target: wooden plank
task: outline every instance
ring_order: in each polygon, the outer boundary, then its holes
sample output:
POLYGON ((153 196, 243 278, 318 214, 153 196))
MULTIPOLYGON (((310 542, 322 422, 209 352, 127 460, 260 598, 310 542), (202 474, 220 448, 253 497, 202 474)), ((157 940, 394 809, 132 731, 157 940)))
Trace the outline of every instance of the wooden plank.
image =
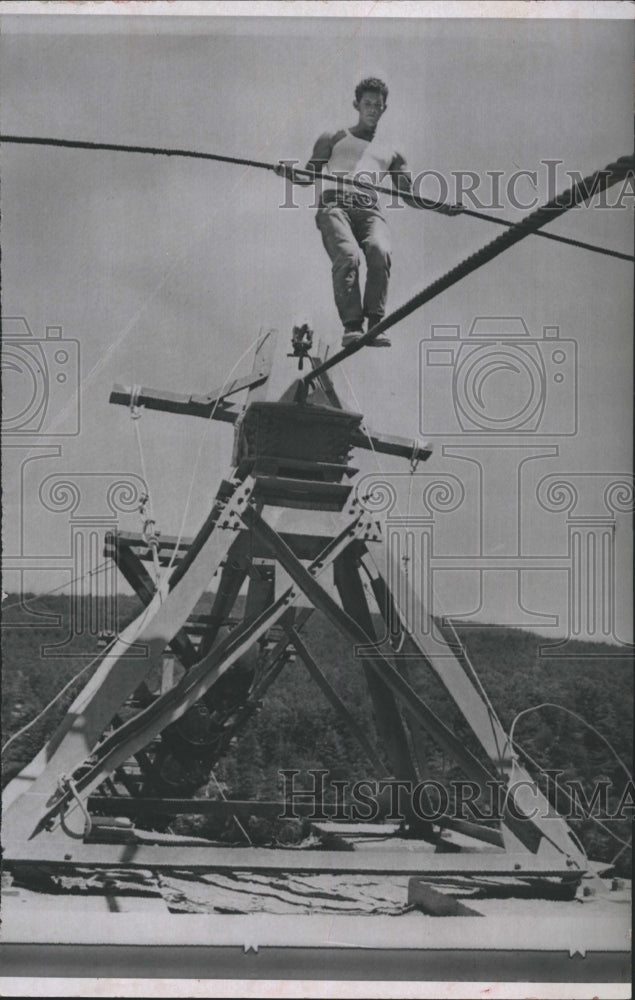
POLYGON ((211 418, 224 422, 235 423, 240 412, 237 408, 211 396, 191 396, 148 387, 140 387, 137 391, 131 386, 115 384, 109 398, 109 403, 130 406, 134 395, 135 405, 143 406, 147 409, 183 415, 195 416, 207 419, 211 418))
POLYGON ((350 466, 349 464, 314 461, 310 459, 297 459, 263 454, 251 459, 247 459, 244 464, 249 464, 253 475, 287 475, 291 472, 297 471, 303 474, 303 478, 319 481, 326 479, 331 481, 340 480, 345 476, 351 478, 360 470, 350 466))
POLYGON ((228 552, 215 595, 210 613, 207 619, 208 628, 204 634, 199 649, 199 659, 208 653, 214 644, 219 631, 232 609, 247 574, 250 545, 250 540, 246 532, 237 536, 228 552))
MULTIPOLYGON (((162 798, 119 796, 92 796, 88 802, 88 810, 114 816, 146 817, 159 814, 168 815, 190 814, 223 817, 235 814, 247 821, 250 815, 262 816, 273 819, 284 817, 287 806, 284 801, 162 798)), ((493 828, 463 820, 441 817, 438 822, 444 828, 453 829, 502 848, 503 842, 499 832, 493 828)), ((295 802, 293 808, 294 814, 310 817, 316 813, 324 813, 329 821, 351 825, 350 820, 346 815, 329 815, 335 807, 333 803, 317 801, 313 802, 295 802)), ((377 800, 378 818, 371 823, 359 822, 363 828, 369 827, 376 831, 382 817, 390 813, 392 804, 377 800)), ((264 694, 271 681, 268 670, 258 691, 258 697, 264 694)), ((389 825, 392 833, 395 823, 389 825)))
MULTIPOLYGON (((155 587, 141 560, 128 546, 119 546, 115 545, 113 557, 119 569, 126 580, 134 589, 144 605, 149 606, 155 594, 155 587)), ((184 667, 188 667, 197 660, 197 652, 183 628, 170 640, 169 645, 184 667)), ((147 552, 150 558, 152 558, 151 553, 147 552)))
POLYGON ((255 352, 253 369, 255 374, 257 372, 261 380, 250 388, 247 398, 247 407, 254 402, 265 401, 267 393, 267 383, 273 363, 277 341, 277 330, 271 329, 259 338, 255 352))
POLYGON ((256 497, 269 505, 321 510, 341 510, 349 497, 352 487, 344 484, 298 480, 273 476, 256 476, 256 497))
POLYGON ((334 874, 445 875, 482 875, 502 877, 570 877, 573 871, 562 863, 546 862, 529 854, 508 855, 491 853, 442 855, 413 850, 391 851, 349 851, 270 849, 265 848, 198 846, 184 847, 141 844, 87 844, 56 835, 12 846, 2 859, 5 865, 13 867, 17 861, 44 863, 63 868, 72 865, 88 865, 98 868, 107 868, 116 865, 162 869, 186 868, 190 870, 229 871, 327 872, 334 874))
POLYGON ((433 447, 431 443, 420 444, 415 440, 393 435, 384 434, 373 430, 360 428, 352 434, 352 443, 355 447, 418 461, 425 461, 432 455, 433 447))
MULTIPOLYGON (((250 815, 262 816, 272 819, 283 819, 288 808, 284 801, 233 800, 229 799, 134 798, 130 796, 96 796, 89 797, 88 804, 89 811, 111 816, 144 817, 162 815, 210 815, 216 817, 229 817, 235 814, 241 818, 248 819, 250 815)), ((330 817, 329 812, 335 808, 333 803, 295 802, 293 806, 294 815, 311 817, 318 813, 326 814, 329 822, 338 822, 338 816, 330 817)), ((388 813, 390 806, 384 806, 384 812, 388 813)), ((339 822, 348 822, 344 818, 340 817, 339 822)), ((374 820, 374 830, 378 826, 374 820)), ((383 811, 378 803, 379 812, 383 811)))

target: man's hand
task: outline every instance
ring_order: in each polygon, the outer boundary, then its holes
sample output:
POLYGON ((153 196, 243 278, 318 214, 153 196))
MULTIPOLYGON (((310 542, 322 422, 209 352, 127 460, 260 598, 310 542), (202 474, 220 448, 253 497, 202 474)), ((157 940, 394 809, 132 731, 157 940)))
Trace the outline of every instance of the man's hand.
POLYGON ((457 203, 452 205, 443 204, 439 203, 436 209, 438 211, 442 214, 450 216, 455 216, 462 213, 464 211, 464 207, 461 203, 457 203))
POLYGON ((465 209, 461 203, 450 205, 440 202, 433 202, 429 201, 425 203, 412 192, 403 192, 402 190, 401 194, 406 204, 418 209, 431 209, 448 216, 455 216, 461 213, 465 209))
POLYGON ((274 165, 274 172, 279 176, 289 180, 293 183, 302 186, 310 185, 313 181, 312 179, 304 175, 298 175, 296 168, 287 161, 280 161, 274 165))

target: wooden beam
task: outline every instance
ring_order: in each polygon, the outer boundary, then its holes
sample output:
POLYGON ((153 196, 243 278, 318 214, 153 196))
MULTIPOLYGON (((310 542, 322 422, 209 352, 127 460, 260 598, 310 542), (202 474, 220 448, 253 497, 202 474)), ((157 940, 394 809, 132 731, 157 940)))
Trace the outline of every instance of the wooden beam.
MULTIPOLYGON (((549 844, 577 859, 581 858, 582 854, 565 821, 557 815, 530 775, 515 758, 504 729, 484 691, 478 687, 467 668, 444 638, 434 634, 434 624, 419 589, 416 572, 407 578, 403 570, 397 545, 383 537, 374 555, 371 550, 363 562, 378 581, 376 592, 381 603, 382 595, 392 617, 396 614, 401 628, 403 664, 412 689, 421 697, 426 689, 426 671, 421 669, 423 664, 430 668, 443 684, 485 752, 504 780, 514 785, 514 807, 521 813, 529 812, 535 817, 523 823, 549 844), (408 621, 399 607, 399 602, 395 594, 406 594, 416 610, 413 621, 408 621)), ((517 822, 512 831, 517 836, 519 828, 517 822)), ((521 837, 521 842, 527 846, 526 838, 521 837)), ((505 822, 510 829, 509 815, 505 822)))
POLYGON ((405 458, 415 461, 425 461, 432 455, 433 447, 431 443, 420 444, 416 440, 394 435, 389 435, 365 428, 361 428, 352 434, 352 443, 354 447, 405 458))
POLYGON ((220 871, 287 872, 326 872, 334 874, 445 875, 476 875, 504 877, 571 877, 572 869, 561 863, 547 862, 529 854, 510 855, 503 853, 457 854, 447 855, 405 850, 397 851, 312 851, 242 847, 238 848, 209 846, 159 846, 144 844, 86 844, 57 835, 48 836, 36 842, 13 845, 2 861, 13 866, 18 862, 41 863, 61 868, 77 865, 105 868, 118 865, 163 869, 186 868, 190 870, 220 871))
MULTIPOLYGON (((145 606, 150 604, 154 596, 156 589, 142 562, 129 546, 117 545, 115 535, 115 543, 113 547, 113 557, 119 569, 126 580, 133 588, 145 606)), ((186 669, 194 663, 198 657, 197 651, 191 642, 183 627, 169 642, 169 646, 186 669)))
POLYGON ((137 391, 131 386, 114 384, 109 399, 109 403, 130 406, 133 400, 135 405, 142 406, 149 410, 156 410, 164 412, 218 420, 235 424, 240 411, 217 396, 197 396, 173 393, 168 391, 141 386, 137 391))
MULTIPOLYGON (((372 669, 372 665, 366 659, 360 659, 372 702, 379 735, 385 744, 388 751, 394 775, 417 784, 418 776, 411 753, 404 725, 395 696, 380 674, 372 669)), ((342 602, 343 609, 357 624, 365 634, 376 635, 356 563, 347 552, 337 559, 334 568, 334 581, 342 602)))
POLYGON ((271 505, 303 509, 340 511, 348 500, 352 487, 344 484, 328 482, 320 482, 271 476, 256 476, 256 496, 265 503, 271 505))
POLYGON ((213 646, 223 622, 229 615, 234 605, 241 587, 246 577, 249 563, 248 558, 250 546, 250 541, 247 533, 243 532, 235 538, 227 554, 209 616, 207 616, 208 629, 203 636, 199 649, 199 659, 206 655, 213 646))
POLYGON ((247 397, 247 406, 255 402, 266 400, 267 388, 266 383, 270 374, 274 358, 277 340, 277 330, 271 329, 259 337, 255 351, 254 360, 254 373, 258 373, 259 381, 253 383, 247 397))
POLYGON ((366 754, 367 758, 376 770, 377 776, 388 777, 389 771, 368 739, 364 731, 328 680, 295 628, 287 628, 287 633, 311 676, 327 698, 339 713, 345 722, 348 728, 356 738, 366 754))

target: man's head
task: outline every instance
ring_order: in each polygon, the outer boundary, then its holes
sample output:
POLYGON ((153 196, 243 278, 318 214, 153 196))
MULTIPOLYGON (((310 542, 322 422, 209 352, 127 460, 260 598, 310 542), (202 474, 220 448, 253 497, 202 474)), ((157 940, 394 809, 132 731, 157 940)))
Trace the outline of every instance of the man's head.
POLYGON ((359 124, 374 130, 386 107, 388 92, 386 84, 378 78, 366 78, 359 83, 355 90, 355 99, 353 105, 359 113, 359 124))

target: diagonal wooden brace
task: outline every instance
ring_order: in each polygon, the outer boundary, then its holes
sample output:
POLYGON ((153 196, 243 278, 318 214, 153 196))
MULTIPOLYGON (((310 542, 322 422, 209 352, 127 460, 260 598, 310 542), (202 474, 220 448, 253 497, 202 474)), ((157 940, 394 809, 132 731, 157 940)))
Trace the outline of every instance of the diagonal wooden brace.
MULTIPOLYGON (((426 729, 441 748, 449 754, 487 798, 495 787, 504 793, 505 786, 463 743, 430 708, 422 698, 398 672, 382 652, 378 650, 375 658, 370 660, 373 669, 379 674, 401 701, 403 710, 426 729)), ((252 508, 248 507, 243 514, 243 519, 261 541, 268 546, 284 568, 315 606, 320 610, 346 635, 356 644, 368 646, 372 638, 349 616, 305 569, 281 538, 252 508)), ((542 822, 524 812, 523 803, 516 799, 511 803, 516 809, 510 812, 510 804, 505 797, 504 822, 518 840, 530 851, 537 852, 544 838, 559 852, 579 859, 581 855, 572 839, 555 841, 542 822)))
POLYGON ((184 623, 226 554, 241 523, 239 514, 253 490, 253 480, 244 483, 234 480, 222 484, 212 511, 187 553, 164 587, 160 588, 136 620, 129 625, 105 654, 100 665, 69 709, 67 714, 49 742, 36 757, 6 788, 3 797, 3 825, 5 838, 28 835, 55 789, 60 774, 70 775, 92 750, 117 711, 162 657, 165 647, 184 623), (186 562, 190 571, 184 576, 183 567, 186 562), (217 530, 224 524, 232 530, 217 530))
MULTIPOLYGON (((190 707, 204 695, 220 676, 275 623, 279 620, 301 595, 301 589, 291 585, 278 600, 255 619, 247 622, 233 630, 227 638, 182 677, 178 684, 103 741, 93 754, 90 767, 75 778, 76 790, 90 795, 107 774, 112 772, 130 756, 146 745, 168 725, 180 718, 190 707)), ((305 572, 312 579, 322 573, 343 550, 368 527, 368 516, 362 513, 353 519, 348 517, 341 532, 329 542, 321 554, 305 572)), ((33 836, 46 826, 52 818, 69 804, 69 794, 65 792, 56 796, 53 802, 43 809, 44 803, 40 801, 40 811, 31 827, 33 836)), ((75 770, 82 765, 82 758, 74 762, 75 770)))

